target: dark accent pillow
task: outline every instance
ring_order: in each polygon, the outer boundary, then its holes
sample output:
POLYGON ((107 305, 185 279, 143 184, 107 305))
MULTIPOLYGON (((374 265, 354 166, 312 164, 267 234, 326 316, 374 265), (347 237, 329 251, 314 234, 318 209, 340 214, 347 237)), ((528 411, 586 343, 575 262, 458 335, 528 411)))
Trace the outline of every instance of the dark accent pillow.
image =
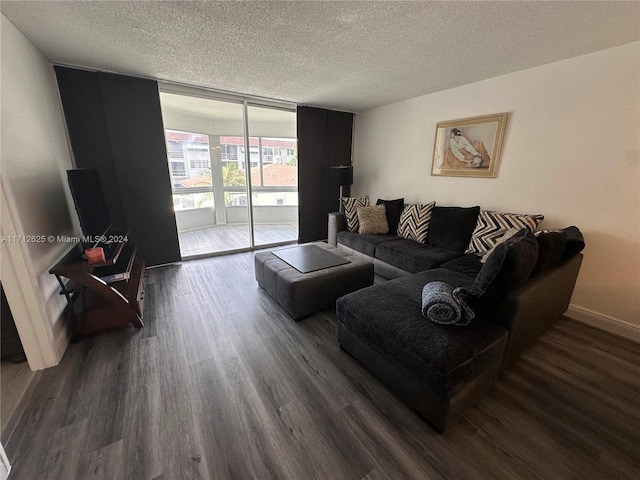
POLYGON ((386 209, 386 213, 387 221, 389 229, 389 234, 396 235, 399 221, 401 215, 404 207, 404 198, 393 200, 389 200, 377 199, 376 205, 384 204, 386 209))
POLYGON ((429 229, 427 243, 431 245, 464 253, 471 239, 471 236, 475 228, 480 210, 480 206, 468 207, 446 207, 436 206, 433 211, 429 229))
POLYGON ((506 241, 497 246, 493 253, 489 256, 469 290, 468 300, 477 315, 481 315, 485 313, 507 294, 511 289, 515 288, 529 278, 532 271, 536 264, 538 253, 538 243, 534 235, 526 228, 524 228, 506 241))
POLYGON ((563 253, 567 242, 567 234, 561 230, 549 231, 543 230, 534 234, 538 242, 538 259, 531 276, 535 276, 553 267, 558 264, 563 253))
POLYGON ((574 226, 570 226, 562 230, 567 236, 566 245, 562 254, 560 258, 560 262, 563 262, 571 258, 581 252, 585 247, 585 243, 584 238, 581 232, 578 228, 574 226))

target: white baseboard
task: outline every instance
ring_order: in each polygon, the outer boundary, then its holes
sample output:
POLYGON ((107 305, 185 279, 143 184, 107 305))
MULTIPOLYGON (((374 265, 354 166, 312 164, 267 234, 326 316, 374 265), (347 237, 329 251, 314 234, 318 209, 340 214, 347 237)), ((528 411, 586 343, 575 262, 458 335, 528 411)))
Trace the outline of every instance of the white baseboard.
POLYGON ((577 321, 628 339, 640 343, 640 325, 632 324, 626 321, 590 310, 576 305, 570 304, 568 309, 565 315, 577 321))

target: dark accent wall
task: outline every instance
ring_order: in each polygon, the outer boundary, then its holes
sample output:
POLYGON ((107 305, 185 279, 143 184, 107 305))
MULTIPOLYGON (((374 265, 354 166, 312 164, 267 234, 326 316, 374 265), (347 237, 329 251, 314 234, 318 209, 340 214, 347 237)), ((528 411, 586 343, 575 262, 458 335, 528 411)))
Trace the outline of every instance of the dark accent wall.
MULTIPOLYGON (((297 112, 299 215, 299 243, 327 239, 327 214, 339 210, 339 187, 331 186, 329 182, 329 166, 351 165, 353 114, 310 107, 298 107, 297 112)), ((346 186, 345 195, 350 191, 346 186)))
POLYGON ((130 241, 138 245, 138 253, 150 266, 179 261, 180 257, 177 229, 174 215, 163 125, 157 85, 155 81, 119 75, 85 71, 63 67, 55 67, 56 73, 75 161, 77 167, 97 167, 113 225, 129 231, 130 241))

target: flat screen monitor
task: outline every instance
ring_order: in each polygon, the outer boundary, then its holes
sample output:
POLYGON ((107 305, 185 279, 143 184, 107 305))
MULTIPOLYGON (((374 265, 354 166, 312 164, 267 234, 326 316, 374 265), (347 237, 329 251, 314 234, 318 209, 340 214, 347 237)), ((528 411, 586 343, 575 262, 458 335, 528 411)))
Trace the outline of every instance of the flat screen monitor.
POLYGON ((110 227, 111 223, 110 217, 103 192, 98 173, 97 168, 81 168, 67 171, 69 185, 84 236, 100 236, 110 227))

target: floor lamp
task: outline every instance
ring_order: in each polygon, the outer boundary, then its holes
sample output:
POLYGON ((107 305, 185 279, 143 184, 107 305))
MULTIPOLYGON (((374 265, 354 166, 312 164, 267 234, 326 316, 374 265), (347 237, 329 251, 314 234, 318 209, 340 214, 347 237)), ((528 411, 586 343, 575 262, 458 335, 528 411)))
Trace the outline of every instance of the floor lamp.
POLYGON ((343 205, 342 201, 343 193, 343 186, 349 186, 353 184, 353 166, 340 166, 330 167, 330 186, 340 186, 339 212, 343 213, 343 205))

